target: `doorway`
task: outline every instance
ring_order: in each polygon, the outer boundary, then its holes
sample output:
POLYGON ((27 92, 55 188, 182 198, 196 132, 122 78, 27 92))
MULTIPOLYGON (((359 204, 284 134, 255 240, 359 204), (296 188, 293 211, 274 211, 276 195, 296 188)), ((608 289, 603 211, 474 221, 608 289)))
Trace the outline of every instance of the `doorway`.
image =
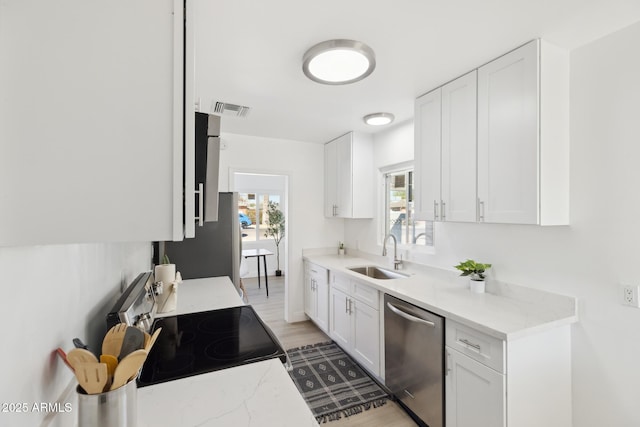
MULTIPOLYGON (((266 269, 268 277, 274 277, 278 269, 284 280, 285 295, 284 299, 287 306, 288 272, 288 218, 288 193, 289 175, 260 171, 238 170, 230 170, 230 190, 238 193, 238 212, 242 229, 242 249, 264 249, 274 254, 266 257, 266 269), (275 236, 269 232, 269 216, 274 210, 279 211, 284 218, 284 226, 282 236, 275 236)), ((258 277, 258 264, 252 258, 244 259, 246 266, 244 277, 249 278, 258 277)), ((266 272, 260 271, 263 280, 266 272)))

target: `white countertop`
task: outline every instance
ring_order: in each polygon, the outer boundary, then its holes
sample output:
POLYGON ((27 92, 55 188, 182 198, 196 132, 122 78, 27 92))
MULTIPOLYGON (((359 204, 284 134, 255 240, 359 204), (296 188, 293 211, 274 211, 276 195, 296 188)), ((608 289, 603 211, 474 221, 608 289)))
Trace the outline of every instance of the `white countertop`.
MULTIPOLYGON (((219 426, 248 427, 283 427, 318 426, 315 418, 279 359, 249 364, 145 387, 138 389, 138 427, 184 427, 219 426)), ((158 316, 168 316, 245 305, 228 277, 210 278, 185 280, 178 287, 177 310, 158 316)))
POLYGON ((158 313, 155 317, 164 317, 196 312, 213 310, 230 307, 245 305, 229 278, 225 277, 217 277, 185 280, 178 285, 177 292, 177 306, 176 310, 163 313, 158 313))
POLYGON ((381 291, 392 295, 452 320, 462 323, 503 340, 512 340, 552 328, 577 322, 576 300, 575 298, 517 286, 502 285, 498 288, 501 294, 492 293, 474 294, 464 285, 465 281, 443 270, 435 274, 411 269, 398 271, 405 274, 409 274, 409 278, 381 280, 370 277, 348 270, 352 267, 378 264, 368 259, 356 257, 335 255, 309 255, 303 256, 307 260, 335 272, 367 284, 381 291))
POLYGON ((279 359, 272 359, 267 361, 259 362, 142 388, 138 389, 138 427, 189 427, 193 426, 240 427, 248 426, 275 427, 301 427, 318 425, 310 410, 302 398, 279 359))

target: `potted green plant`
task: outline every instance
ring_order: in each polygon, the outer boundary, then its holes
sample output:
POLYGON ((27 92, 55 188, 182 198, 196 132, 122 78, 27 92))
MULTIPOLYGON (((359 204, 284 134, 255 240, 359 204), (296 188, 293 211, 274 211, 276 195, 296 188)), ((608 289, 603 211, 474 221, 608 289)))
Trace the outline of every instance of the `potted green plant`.
POLYGON ((345 247, 343 242, 339 242, 339 252, 338 250, 339 255, 344 255, 345 253, 345 247))
POLYGON ((279 245, 285 236, 285 220, 284 215, 279 208, 278 204, 269 200, 267 210, 267 228, 264 236, 273 238, 276 246, 276 257, 277 263, 276 276, 281 276, 282 272, 280 269, 279 245))
POLYGON ((461 272, 461 276, 469 276, 470 280, 469 284, 471 292, 480 293, 484 293, 485 289, 485 271, 491 267, 491 264, 479 263, 470 259, 465 260, 467 261, 461 262, 454 267, 461 272))

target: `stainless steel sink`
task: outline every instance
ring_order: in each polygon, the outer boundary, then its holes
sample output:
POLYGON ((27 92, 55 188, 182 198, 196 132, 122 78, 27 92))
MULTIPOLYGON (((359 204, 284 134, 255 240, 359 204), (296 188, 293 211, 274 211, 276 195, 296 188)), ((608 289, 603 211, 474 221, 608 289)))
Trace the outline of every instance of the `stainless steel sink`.
POLYGON ((410 277, 408 275, 395 271, 382 268, 375 266, 363 266, 361 267, 353 267, 348 269, 352 271, 372 278, 379 279, 397 279, 410 277))

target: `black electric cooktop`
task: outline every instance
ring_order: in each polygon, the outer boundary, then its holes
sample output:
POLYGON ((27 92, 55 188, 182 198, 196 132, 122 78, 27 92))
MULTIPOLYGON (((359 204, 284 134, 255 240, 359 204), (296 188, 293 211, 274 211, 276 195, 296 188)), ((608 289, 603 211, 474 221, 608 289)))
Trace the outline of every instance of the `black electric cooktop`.
POLYGON ((268 328, 262 321, 251 306, 241 306, 155 319, 151 332, 162 326, 162 330, 145 363, 138 380, 138 385, 141 387, 227 368, 274 358, 280 358, 282 363, 286 363, 286 353, 268 328))

